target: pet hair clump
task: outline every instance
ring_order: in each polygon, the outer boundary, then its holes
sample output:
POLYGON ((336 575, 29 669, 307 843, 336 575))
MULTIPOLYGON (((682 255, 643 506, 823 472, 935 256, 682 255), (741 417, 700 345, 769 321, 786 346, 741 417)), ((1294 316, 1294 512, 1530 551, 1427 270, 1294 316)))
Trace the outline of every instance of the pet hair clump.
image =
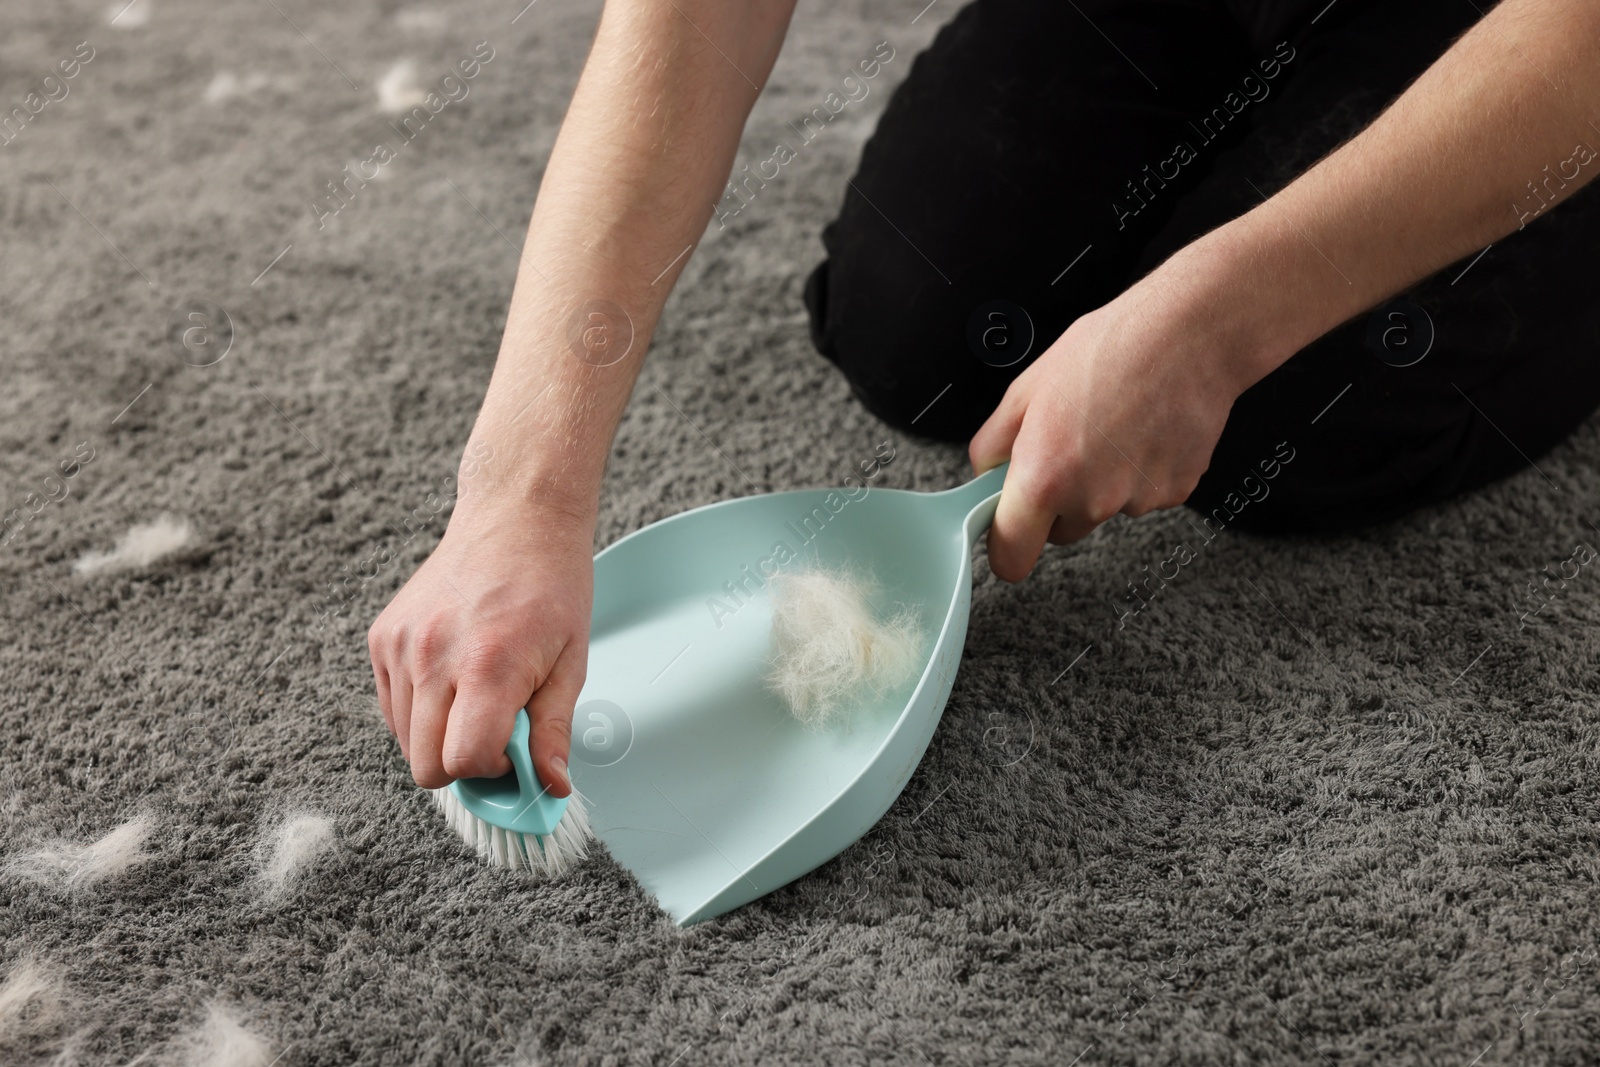
POLYGON ((143 848, 155 825, 148 816, 141 815, 123 824, 97 840, 86 843, 59 841, 23 854, 8 864, 8 872, 31 881, 53 885, 70 890, 94 884, 117 876, 152 857, 143 848))
POLYGON ((891 692, 912 679, 921 665, 922 630, 916 614, 907 608, 883 618, 870 605, 876 587, 868 580, 842 572, 815 569, 778 575, 771 580, 774 658, 767 682, 801 723, 815 729, 845 718, 869 698, 891 692))

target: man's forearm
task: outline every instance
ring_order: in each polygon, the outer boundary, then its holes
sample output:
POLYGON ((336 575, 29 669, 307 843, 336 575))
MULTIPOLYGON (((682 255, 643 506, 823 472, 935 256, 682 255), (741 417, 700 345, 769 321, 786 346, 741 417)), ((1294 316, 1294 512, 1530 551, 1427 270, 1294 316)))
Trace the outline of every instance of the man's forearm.
POLYGON ((463 510, 503 507, 516 512, 534 501, 580 516, 591 513, 607 453, 666 296, 688 257, 681 253, 699 238, 731 167, 743 124, 778 52, 793 0, 748 4, 724 0, 610 0, 547 167, 527 236, 498 361, 472 438, 492 443, 498 461, 461 490, 463 510))
POLYGON ((1587 0, 1505 0, 1458 41, 1370 126, 1275 196, 1186 249, 1229 291, 1223 303, 1248 310, 1249 325, 1220 324, 1225 334, 1234 329, 1248 385, 1336 325, 1526 224, 1600 173, 1600 132, 1593 123, 1600 114, 1600 7, 1587 0))

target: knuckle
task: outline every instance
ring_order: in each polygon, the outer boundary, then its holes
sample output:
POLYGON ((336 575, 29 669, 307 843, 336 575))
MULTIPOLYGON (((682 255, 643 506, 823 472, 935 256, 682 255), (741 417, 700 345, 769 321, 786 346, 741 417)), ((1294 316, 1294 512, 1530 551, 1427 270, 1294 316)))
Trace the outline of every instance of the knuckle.
POLYGON ((368 630, 367 639, 369 653, 375 661, 392 658, 399 650, 401 643, 399 629, 385 616, 380 616, 368 630))
POLYGON ((460 669, 464 675, 492 679, 501 677, 506 674, 512 658, 508 644, 497 638, 480 638, 472 643, 461 656, 460 669))
POLYGON ((436 665, 445 655, 449 642, 449 630, 437 620, 431 620, 419 627, 412 637, 410 642, 412 657, 419 666, 424 667, 436 665))
POLYGON ((1016 490, 1017 498, 1027 510, 1034 512, 1056 512, 1056 503, 1062 496, 1068 478, 1063 474, 1064 464, 1045 470, 1033 470, 1020 480, 1016 490))
POLYGON ((1147 488, 1143 491, 1133 494, 1124 509, 1124 513, 1134 517, 1178 506, 1188 494, 1180 485, 1174 485, 1171 479, 1163 479, 1166 483, 1163 488, 1147 488))
POLYGON ((572 727, 570 718, 563 716, 545 719, 539 725, 539 731, 554 740, 566 745, 570 745, 572 734, 572 727))
POLYGON ((484 776, 488 768, 488 762, 480 753, 464 748, 451 748, 442 755, 442 768, 445 774, 453 779, 480 777, 484 776))
POLYGON ((1062 500, 1068 496, 1075 485, 1080 484, 1087 474, 1084 456, 1081 450, 1074 448, 1068 451, 1059 459, 1050 463, 1040 473, 1038 489, 1046 501, 1053 503, 1062 500))
POLYGON ((421 766, 414 762, 412 770, 414 780, 419 787, 429 789, 438 789, 448 785, 453 779, 446 773, 442 767, 438 768, 421 766))
POLYGON ((1099 489, 1090 494, 1085 507, 1085 518, 1094 525, 1098 526, 1120 512, 1127 501, 1126 494, 1119 490, 1099 489))

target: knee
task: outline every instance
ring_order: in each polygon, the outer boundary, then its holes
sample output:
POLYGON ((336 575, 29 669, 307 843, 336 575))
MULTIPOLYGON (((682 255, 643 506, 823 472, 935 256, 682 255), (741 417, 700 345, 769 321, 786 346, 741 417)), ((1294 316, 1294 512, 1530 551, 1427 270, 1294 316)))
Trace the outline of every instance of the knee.
POLYGON ((933 277, 934 286, 919 276, 913 264, 896 264, 879 253, 867 264, 847 253, 831 255, 815 268, 805 286, 805 299, 814 347, 842 372, 855 396, 869 412, 899 431, 939 440, 965 443, 995 408, 1020 364, 1001 373, 972 354, 967 339, 967 320, 983 299, 970 299, 963 289, 933 277))

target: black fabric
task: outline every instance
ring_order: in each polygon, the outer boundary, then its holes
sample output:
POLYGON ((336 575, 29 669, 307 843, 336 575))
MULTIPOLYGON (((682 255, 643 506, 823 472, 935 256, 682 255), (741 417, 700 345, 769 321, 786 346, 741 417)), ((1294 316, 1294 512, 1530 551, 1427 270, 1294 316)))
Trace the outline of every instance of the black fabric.
POLYGON ((1342 0, 1225 0, 1226 10, 1239 26, 1253 50, 1265 53, 1280 41, 1288 40, 1303 29, 1329 15, 1342 0))
MULTIPOLYGON (((1460 0, 1426 0, 1402 6, 1347 0, 1331 5, 1248 5, 1239 0, 1084 0, 1069 6, 1022 0, 976 0, 944 27, 891 99, 823 242, 828 254, 805 288, 815 344, 841 370, 868 409, 902 430, 964 442, 994 409, 1009 382, 1078 316, 1107 302, 1192 238, 1247 211, 1367 124, 1480 15, 1460 0), (1029 357, 1004 367, 979 358, 967 337, 975 312, 999 306, 1015 345, 1032 325, 1029 357), (1193 149, 1193 160, 1173 164, 1179 142, 1193 149), (1255 43, 1267 29, 1284 35, 1262 49, 1255 43)), ((1467 258, 1308 346, 1240 398, 1190 506, 1260 532, 1328 531, 1392 517, 1515 472, 1554 446, 1600 405, 1600 307, 1587 292, 1587 256, 1600 236, 1600 199, 1589 189, 1491 247, 1480 259, 1467 258), (1270 482, 1271 503, 1239 508, 1240 482, 1281 451, 1283 441, 1296 457, 1270 482)))

